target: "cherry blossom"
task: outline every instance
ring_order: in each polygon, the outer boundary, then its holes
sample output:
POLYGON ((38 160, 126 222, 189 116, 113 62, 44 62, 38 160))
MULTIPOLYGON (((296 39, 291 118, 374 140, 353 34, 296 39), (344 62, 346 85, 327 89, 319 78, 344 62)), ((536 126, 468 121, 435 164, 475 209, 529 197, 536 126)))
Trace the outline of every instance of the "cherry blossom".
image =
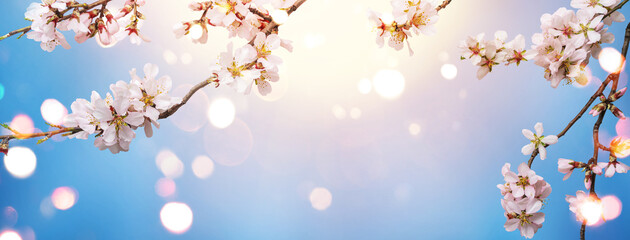
POLYGON ((558 142, 558 137, 554 135, 550 135, 546 136, 542 135, 543 133, 543 124, 539 122, 535 124, 535 128, 536 134, 527 129, 523 129, 522 134, 531 142, 525 146, 521 149, 522 155, 531 155, 535 149, 539 149, 538 150, 543 161, 546 157, 546 146, 554 144, 558 142))
POLYGON ((250 45, 246 45, 234 51, 233 51, 231 42, 228 46, 228 51, 221 54, 219 58, 219 64, 211 69, 218 75, 219 83, 221 84, 225 84, 234 88, 238 93, 248 93, 254 80, 260 76, 260 70, 255 69, 251 69, 251 63, 256 61, 257 53, 256 49, 250 45))
POLYGON ((569 178, 575 168, 583 168, 584 164, 579 162, 573 161, 574 160, 560 158, 558 161, 558 171, 566 175, 562 179, 565 180, 569 178))
POLYGON ((610 144, 611 154, 615 156, 617 158, 624 158, 630 155, 630 139, 624 139, 623 137, 619 136, 613 139, 610 144))
POLYGON ((522 237, 528 238, 532 238, 539 228, 541 228, 544 221, 545 213, 538 212, 542 207, 542 202, 535 199, 523 199, 519 201, 510 201, 502 200, 502 204, 506 212, 507 221, 504 225, 506 231, 511 232, 519 228, 522 237))
POLYGON ((158 120, 160 114, 182 100, 171 96, 167 94, 173 86, 170 77, 164 76, 156 79, 158 72, 158 67, 152 64, 146 64, 144 68, 145 75, 142 79, 136 75, 136 69, 131 69, 130 74, 132 79, 128 82, 119 81, 109 86, 113 94, 108 93, 104 99, 96 92, 92 91, 91 102, 84 99, 78 99, 71 104, 72 113, 65 117, 64 122, 65 127, 79 127, 81 131, 76 132, 68 137, 72 138, 87 139, 90 134, 97 134, 94 144, 101 150, 108 149, 113 153, 117 153, 121 151, 128 151, 130 143, 135 137, 134 129, 144 126, 147 137, 151 137, 153 133, 151 123, 159 128, 158 120))
POLYGON ((604 175, 607 177, 612 177, 615 173, 626 173, 630 168, 629 166, 625 164, 618 161, 616 157, 612 156, 611 156, 609 162, 600 162, 596 165, 599 167, 604 171, 605 171, 604 175))
POLYGON ((536 231, 541 227, 544 220, 544 213, 538 212, 541 208, 546 199, 551 193, 551 186, 533 171, 528 167, 526 163, 521 163, 518 168, 518 174, 510 171, 510 164, 506 162, 501 171, 506 183, 497 185, 504 197, 500 202, 505 211, 506 222, 504 226, 507 231, 513 231, 518 228, 523 236, 527 238, 532 238, 536 231))
POLYGON ((404 43, 407 43, 410 55, 413 55, 413 51, 410 46, 408 40, 412 33, 418 35, 421 33, 425 35, 431 35, 436 33, 435 24, 439 20, 438 11, 445 6, 437 7, 434 1, 426 0, 414 0, 410 1, 404 0, 392 0, 391 4, 393 8, 393 22, 385 22, 381 14, 371 11, 368 12, 368 17, 377 33, 376 41, 380 48, 388 38, 388 45, 396 50, 400 50, 404 47, 404 43))

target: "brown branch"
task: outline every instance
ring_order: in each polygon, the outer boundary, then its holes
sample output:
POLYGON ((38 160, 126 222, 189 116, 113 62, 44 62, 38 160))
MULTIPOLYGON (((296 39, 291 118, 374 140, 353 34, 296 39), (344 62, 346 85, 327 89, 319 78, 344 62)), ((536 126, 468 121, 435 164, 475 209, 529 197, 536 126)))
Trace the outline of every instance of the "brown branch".
POLYGON ((439 11, 445 8, 450 4, 452 0, 445 0, 442 4, 437 7, 436 10, 439 11))
POLYGON ((249 10, 249 11, 265 20, 266 21, 271 22, 273 21, 272 17, 267 14, 260 12, 258 9, 250 7, 249 10))
POLYGON ((618 10, 623 7, 623 5, 627 3, 630 0, 625 0, 610 10, 604 15, 603 19, 607 18, 608 17, 614 12, 618 10))
POLYGON ((212 76, 204 81, 197 84, 191 88, 187 94, 183 97, 181 102, 170 107, 170 108, 163 112, 159 115, 159 119, 162 119, 167 118, 173 114, 181 107, 186 104, 191 97, 199 90, 203 88, 216 80, 216 76, 212 76))
POLYGON ((580 238, 581 240, 585 240, 585 231, 586 221, 584 221, 581 226, 580 234, 580 238))
MULTIPOLYGON (((67 12, 70 8, 74 8, 83 7, 83 10, 80 10, 80 13, 83 13, 97 6, 106 4, 113 0, 98 0, 98 1, 88 4, 84 4, 70 5, 68 9, 64 10, 65 11, 63 13, 67 12)), ((23 35, 30 31, 32 27, 29 26, 22 28, 10 32, 0 37, 0 41, 17 34, 20 33, 23 35)), ((73 15, 71 14, 62 17, 57 20, 60 21, 68 19, 73 15)))
MULTIPOLYGON (((599 95, 601 95, 610 81, 616 81, 619 77, 618 73, 609 74, 605 81, 601 84, 597 91, 591 96, 587 102, 580 111, 567 125, 560 133, 556 135, 559 139, 560 138, 565 135, 570 128, 580 119, 592 104, 599 95)), ((537 148, 531 155, 527 165, 531 168, 533 161, 538 154, 537 148)))
POLYGON ((77 127, 74 128, 63 128, 56 130, 45 132, 28 134, 24 134, 18 133, 11 135, 4 135, 0 136, 0 139, 6 139, 10 140, 15 139, 28 139, 42 137, 51 137, 55 135, 69 133, 76 133, 84 130, 77 127))

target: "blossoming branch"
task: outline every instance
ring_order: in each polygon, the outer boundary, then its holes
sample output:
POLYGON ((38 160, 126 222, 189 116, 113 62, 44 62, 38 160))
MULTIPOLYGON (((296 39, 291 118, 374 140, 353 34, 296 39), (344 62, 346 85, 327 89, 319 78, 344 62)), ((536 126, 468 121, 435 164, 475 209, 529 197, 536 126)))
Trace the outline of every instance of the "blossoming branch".
POLYGON ((439 20, 438 11, 446 7, 453 0, 445 0, 439 5, 433 0, 391 0, 391 4, 393 8, 393 16, 380 14, 372 11, 369 14, 369 18, 377 32, 377 36, 376 41, 379 46, 383 47, 385 40, 388 39, 388 45, 397 50, 401 50, 404 46, 405 41, 408 46, 409 54, 413 55, 414 53, 407 39, 411 36, 412 32, 417 35, 421 33, 427 35, 432 35, 436 33, 435 24, 439 20))
MULTIPOLYGON (((241 93, 249 93, 255 84, 260 93, 264 95, 272 91, 270 82, 278 81, 278 65, 283 61, 271 52, 281 47, 291 50, 291 41, 281 39, 277 34, 280 23, 275 18, 285 18, 279 21, 284 22, 288 16, 299 8, 306 0, 271 0, 238 1, 220 0, 193 3, 189 7, 195 11, 203 11, 200 21, 186 22, 177 25, 175 32, 177 37, 188 34, 196 26, 202 29, 197 39, 193 35, 193 41, 203 43, 207 42, 207 26, 222 26, 232 33, 246 31, 250 34, 238 36, 249 40, 248 44, 233 51, 231 42, 228 46, 228 51, 221 54, 218 63, 211 67, 211 76, 196 85, 181 99, 168 95, 173 85, 169 76, 158 77, 158 67, 149 63, 144 66, 144 77, 137 76, 135 68, 130 71, 130 82, 120 81, 109 86, 111 91, 103 97, 98 93, 93 91, 89 101, 84 99, 77 99, 71 106, 72 112, 64 120, 64 126, 50 124, 55 130, 41 133, 23 134, 5 124, 1 125, 14 133, 0 137, 0 151, 6 154, 10 140, 19 139, 40 138, 39 143, 59 134, 72 138, 87 139, 90 135, 95 134, 94 145, 102 150, 108 149, 113 153, 129 150, 129 145, 135 137, 135 129, 143 127, 147 137, 154 135, 152 126, 159 127, 158 119, 168 118, 187 102, 197 91, 211 84, 217 87, 224 85, 229 86, 241 93), (273 10, 268 10, 262 6, 278 7, 273 10)), ((129 1, 127 6, 120 15, 132 13, 139 2, 129 1)))
POLYGON ((50 52, 54 50, 56 46, 60 45, 64 48, 69 49, 70 45, 61 31, 73 31, 75 35, 75 42, 82 43, 91 38, 96 38, 101 45, 106 46, 113 44, 129 36, 132 43, 139 45, 143 41, 147 42, 151 41, 140 33, 140 27, 145 16, 139 11, 139 7, 145 5, 145 0, 126 0, 123 8, 119 10, 108 9, 107 4, 113 0, 100 0, 89 4, 77 2, 73 0, 42 0, 42 3, 32 3, 25 14, 25 18, 32 22, 30 26, 19 29, 0 37, 1 40, 20 33, 19 38, 25 34, 28 38, 40 42, 43 50, 50 52))
MULTIPOLYGON (((547 148, 558 141, 586 112, 593 104, 597 98, 601 101, 591 108, 590 114, 598 117, 593 127, 594 154, 584 162, 560 158, 557 165, 559 172, 565 174, 564 181, 570 177, 574 169, 582 169, 584 173, 584 187, 591 192, 577 191, 576 196, 567 195, 566 200, 570 204, 569 208, 582 223, 580 234, 581 239, 585 239, 585 227, 602 219, 602 204, 595 191, 595 180, 597 175, 603 174, 607 177, 611 177, 616 173, 626 173, 630 168, 617 160, 630 155, 630 141, 617 136, 608 147, 599 142, 599 129, 607 110, 620 119, 625 119, 625 114, 613 104, 625 94, 626 88, 617 91, 619 75, 623 67, 630 40, 630 23, 627 28, 622 51, 623 61, 608 76, 579 112, 558 135, 543 135, 543 124, 538 122, 535 126, 535 133, 524 128, 522 133, 530 142, 521 149, 522 154, 530 156, 527 164, 523 163, 519 166, 518 175, 509 170, 510 164, 506 163, 502 170, 505 182, 497 186, 504 197, 501 201, 507 219, 504 227, 508 231, 519 229, 522 236, 532 238, 544 221, 544 214, 539 211, 552 190, 547 183, 541 184, 542 178, 530 169, 536 156, 540 155, 541 161, 546 158, 547 148), (608 162, 597 162, 600 151, 610 152, 608 162), (607 97, 604 92, 610 83, 610 92, 607 97)), ((605 28, 615 22, 623 22, 626 18, 617 11, 629 0, 571 0, 571 6, 580 10, 575 11, 561 8, 552 14, 544 14, 541 18, 542 33, 532 35, 533 49, 525 50, 525 41, 523 35, 518 35, 511 41, 506 43, 507 33, 503 31, 496 32, 493 40, 484 40, 484 33, 470 37, 461 43, 462 59, 470 59, 474 65, 479 66, 477 77, 481 79, 491 72, 494 65, 516 63, 517 67, 523 61, 534 60, 535 64, 544 68, 544 78, 551 82, 553 88, 559 87, 560 83, 570 84, 574 82, 583 83, 588 81, 585 71, 591 57, 598 59, 602 44, 614 42, 614 35, 605 28)))

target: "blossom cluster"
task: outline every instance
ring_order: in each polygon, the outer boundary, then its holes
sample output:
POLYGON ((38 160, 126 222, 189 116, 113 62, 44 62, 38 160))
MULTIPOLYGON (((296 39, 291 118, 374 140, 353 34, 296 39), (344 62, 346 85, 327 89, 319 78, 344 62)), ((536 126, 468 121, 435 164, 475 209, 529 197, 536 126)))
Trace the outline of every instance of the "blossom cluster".
POLYGON ((568 179, 571 175, 574 169, 579 168, 584 168, 585 175, 584 182, 586 189, 591 189, 591 181, 593 174, 601 175, 602 174, 607 177, 611 177, 616 173, 626 173, 630 170, 630 166, 627 165, 619 161, 619 158, 624 158, 630 155, 630 139, 624 139, 621 137, 615 137, 610 144, 610 152, 609 161, 606 162, 590 163, 589 164, 568 159, 560 158, 558 161, 558 172, 565 174, 564 180, 568 179))
POLYGON ((518 173, 510 171, 511 164, 507 163, 502 167, 502 174, 506 183, 497 185, 503 196, 501 203, 505 211, 504 215, 508 219, 504 225, 505 229, 510 232, 519 229, 521 235, 527 238, 532 238, 541 226, 545 219, 545 214, 540 211, 546 199, 551 193, 551 186, 540 176, 536 175, 536 173, 528 167, 526 163, 521 163, 518 168, 518 173))
POLYGON ((603 17, 617 5, 620 4, 620 0, 571 0, 571 6, 578 9, 577 11, 561 8, 552 14, 545 14, 540 18, 542 33, 537 33, 532 36, 533 47, 525 54, 523 37, 517 37, 513 42, 513 49, 501 50, 500 40, 504 35, 499 33, 495 41, 483 41, 483 34, 467 38, 460 46, 463 51, 462 59, 471 59, 473 64, 480 66, 477 76, 479 80, 492 70, 492 66, 503 62, 512 63, 532 59, 536 65, 543 67, 545 71, 544 78, 551 82, 551 86, 555 88, 564 80, 569 84, 585 77, 584 68, 588 63, 591 56, 597 59, 603 43, 613 43, 614 35, 607 31, 606 25, 610 25, 614 22, 621 22, 626 19, 622 14, 616 11, 605 18, 603 17))
POLYGON ((109 86, 113 94, 107 93, 104 99, 97 91, 92 91, 91 100, 78 99, 71 104, 72 113, 66 116, 63 123, 67 127, 76 127, 82 130, 69 136, 70 138, 87 139, 90 134, 96 134, 94 145, 101 150, 108 149, 113 153, 117 153, 121 151, 128 151, 130 143, 135 137, 135 129, 143 127, 147 137, 151 137, 153 133, 152 125, 159 127, 158 119, 160 114, 181 101, 181 99, 169 96, 169 92, 172 87, 172 82, 169 76, 157 77, 158 67, 152 64, 145 64, 144 69, 144 78, 137 77, 135 68, 130 71, 131 80, 129 82, 119 81, 109 86))
POLYGON ((27 37, 41 43, 40 45, 43 50, 50 52, 54 50, 56 46, 60 45, 68 50, 70 46, 61 31, 73 31, 75 35, 74 39, 79 43, 84 43, 88 38, 96 37, 97 41, 105 46, 109 46, 130 35, 130 41, 135 44, 139 44, 143 41, 150 41, 140 33, 139 28, 144 17, 138 10, 138 7, 145 4, 145 0, 127 0, 123 8, 119 11, 107 9, 105 6, 107 2, 99 9, 90 9, 88 4, 81 4, 73 0, 42 0, 42 3, 31 3, 25 14, 26 19, 32 21, 27 37), (67 15, 63 15, 67 12, 71 12, 67 15))
POLYGON ((412 33, 418 35, 421 33, 427 35, 432 35, 436 33, 435 24, 439 20, 438 11, 438 7, 435 1, 429 0, 392 0, 391 4, 393 8, 393 16, 389 19, 389 15, 385 16, 381 14, 371 11, 369 13, 369 18, 377 32, 376 42, 381 48, 387 38, 388 45, 397 50, 401 50, 404 46, 404 42, 407 42, 410 55, 413 55, 413 51, 410 46, 408 40, 412 33))
POLYGON ((506 43, 507 37, 507 33, 504 31, 497 31, 493 40, 484 40, 484 33, 468 37, 467 39, 461 42, 459 47, 462 51, 462 59, 470 59, 473 65, 478 66, 477 78, 481 79, 491 72, 494 65, 498 65, 504 63, 507 65, 514 63, 518 66, 523 61, 531 60, 536 55, 529 51, 525 50, 525 40, 522 35, 518 35, 511 41, 506 43))
POLYGON ((264 96, 272 91, 271 82, 279 81, 278 66, 282 63, 282 59, 271 53, 281 47, 289 51, 293 51, 291 41, 281 39, 277 34, 277 29, 272 29, 272 32, 262 32, 272 23, 280 24, 288 15, 289 10, 297 0, 253 0, 249 1, 235 0, 218 0, 216 1, 194 2, 188 6, 192 11, 201 11, 202 15, 199 20, 183 22, 174 26, 174 32, 177 38, 188 34, 194 43, 206 43, 208 39, 208 26, 225 27, 229 32, 231 37, 240 37, 250 42, 235 50, 230 42, 227 52, 222 53, 219 57, 218 64, 210 68, 217 85, 228 85, 240 93, 249 94, 255 84, 259 93, 264 96))
POLYGON ((551 82, 551 86, 555 88, 565 79, 567 83, 571 83, 582 74, 584 68, 588 63, 591 56, 598 58, 602 43, 613 43, 614 35, 608 32, 604 25, 609 25, 614 21, 624 21, 624 16, 618 12, 612 13, 607 19, 603 19, 604 15, 612 8, 619 4, 619 0, 572 0, 571 6, 580 10, 575 11, 561 8, 552 14, 544 14, 541 18, 541 25, 542 33, 537 33, 532 36, 533 48, 537 53, 535 64, 545 68, 545 78, 551 82))

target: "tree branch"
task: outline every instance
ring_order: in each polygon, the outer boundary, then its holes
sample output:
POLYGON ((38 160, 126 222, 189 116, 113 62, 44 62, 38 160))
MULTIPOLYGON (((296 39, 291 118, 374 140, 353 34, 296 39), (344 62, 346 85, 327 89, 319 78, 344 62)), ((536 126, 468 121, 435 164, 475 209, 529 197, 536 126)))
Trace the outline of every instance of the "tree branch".
POLYGON ((619 4, 606 13, 603 18, 604 19, 608 17, 614 12, 618 10, 623 7, 623 5, 627 3, 630 0, 625 0, 619 4))
MULTIPOLYGON (((106 4, 113 0, 98 0, 98 1, 88 4, 71 4, 68 9, 64 10, 63 14, 64 13, 66 13, 69 9, 83 7, 83 9, 78 12, 83 13, 97 6, 106 4)), ((0 37, 0 41, 17 34, 20 33, 22 34, 20 36, 25 34, 31 30, 31 26, 27 26, 10 32, 0 37)), ((65 20, 70 18, 72 14, 70 14, 62 17, 57 20, 60 21, 65 20)))
MULTIPOLYGON (((181 102, 172 106, 168 109, 159 115, 159 119, 164 119, 170 117, 189 101, 196 92, 212 83, 218 83, 217 75, 214 75, 192 87, 187 94, 183 97, 181 102)), ((81 128, 64 128, 57 130, 39 133, 29 134, 22 134, 16 133, 12 135, 6 135, 0 136, 0 140, 25 139, 44 137, 50 137, 59 134, 75 133, 83 131, 81 128)), ((272 21, 262 32, 268 35, 278 28, 279 24, 272 21)), ((286 11, 289 15, 298 9, 306 0, 298 0, 286 11)), ((112 0, 101 0, 99 1, 88 5, 86 9, 89 9, 100 4, 104 4, 112 0)), ((245 66, 249 67, 254 67, 255 61, 245 66)), ((253 44, 254 39, 252 39, 249 44, 253 44)))
POLYGON ((445 8, 450 4, 452 0, 445 0, 442 4, 437 7, 436 10, 439 11, 445 8))

